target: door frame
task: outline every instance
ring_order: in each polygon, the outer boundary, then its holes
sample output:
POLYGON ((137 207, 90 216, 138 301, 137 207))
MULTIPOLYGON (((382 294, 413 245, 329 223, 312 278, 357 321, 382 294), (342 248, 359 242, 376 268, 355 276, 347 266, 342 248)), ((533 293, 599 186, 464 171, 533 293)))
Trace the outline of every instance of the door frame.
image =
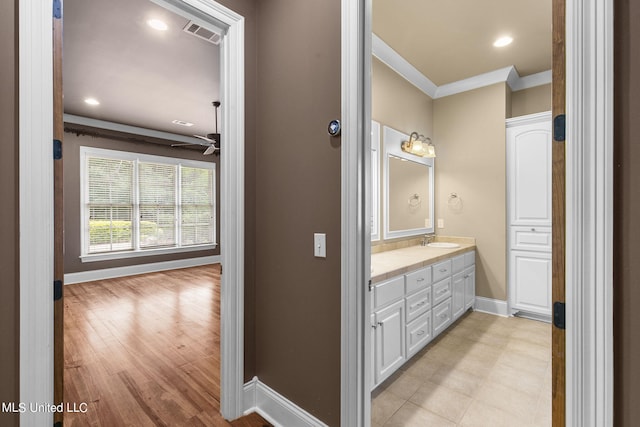
MULTIPOLYGON (((20 402, 53 403, 54 373, 53 293, 54 223, 52 142, 53 138, 53 70, 52 3, 35 0, 20 0, 18 12, 19 62, 19 145, 20 283, 20 325, 19 360, 20 402)), ((230 420, 243 414, 244 342, 244 143, 245 132, 244 59, 244 17, 211 0, 153 0, 164 6, 183 12, 200 14, 199 19, 211 20, 227 31, 221 42, 221 100, 227 107, 222 110, 222 122, 229 142, 221 153, 221 199, 226 201, 221 206, 221 256, 224 267, 221 285, 221 413, 230 420)), ((20 424, 24 426, 53 425, 53 413, 26 411, 20 414, 20 424)))
MULTIPOLYGON (((566 426, 604 426, 613 424, 613 326, 612 281, 613 203, 613 0, 566 0, 566 204, 566 419, 566 426)), ((371 0, 342 0, 342 115, 344 126, 342 141, 342 253, 341 425, 370 426, 370 342, 367 323, 369 308, 366 284, 370 277, 370 229, 366 227, 369 210, 366 197, 371 172, 369 125, 370 121, 371 95, 369 64, 371 55, 371 0)))

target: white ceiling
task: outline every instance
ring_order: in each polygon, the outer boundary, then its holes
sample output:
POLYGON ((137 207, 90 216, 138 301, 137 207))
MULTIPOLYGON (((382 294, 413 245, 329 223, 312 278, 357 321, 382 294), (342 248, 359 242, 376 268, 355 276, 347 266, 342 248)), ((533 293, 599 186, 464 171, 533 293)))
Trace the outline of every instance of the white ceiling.
POLYGON ((552 57, 552 17, 551 0, 373 0, 373 32, 430 80, 439 86, 513 65, 522 77, 551 69, 552 57), (492 47, 496 38, 509 34, 514 40, 512 44, 503 48, 492 47))
POLYGON ((185 135, 213 133, 215 129, 213 101, 220 100, 219 47, 182 31, 188 20, 166 10, 148 0, 66 0, 64 6, 63 65, 64 105, 65 113, 185 135), (149 27, 145 21, 152 18, 161 19, 169 25, 168 31, 160 32, 149 27), (184 127, 170 123, 175 119, 194 123, 194 127, 184 127), (83 100, 92 96, 101 102, 99 106, 89 106, 83 100))

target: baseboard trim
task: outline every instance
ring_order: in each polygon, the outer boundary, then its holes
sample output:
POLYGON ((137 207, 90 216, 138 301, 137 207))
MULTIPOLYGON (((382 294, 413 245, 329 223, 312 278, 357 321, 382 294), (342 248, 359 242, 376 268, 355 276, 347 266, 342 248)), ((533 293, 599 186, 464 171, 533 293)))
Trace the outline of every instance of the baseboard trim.
POLYGON ((211 256, 161 262, 142 264, 130 266, 112 268, 65 274, 64 279, 65 285, 70 284, 87 282, 134 275, 148 273, 164 271, 183 268, 219 263, 221 259, 220 255, 211 256))
POLYGON ((496 315, 505 317, 509 317, 508 306, 507 301, 500 300, 476 296, 475 305, 474 311, 483 312, 496 315))
POLYGON ((276 427, 298 426, 301 427, 326 427, 328 426, 266 385, 260 382, 257 376, 244 385, 243 395, 245 414, 256 412, 276 427))

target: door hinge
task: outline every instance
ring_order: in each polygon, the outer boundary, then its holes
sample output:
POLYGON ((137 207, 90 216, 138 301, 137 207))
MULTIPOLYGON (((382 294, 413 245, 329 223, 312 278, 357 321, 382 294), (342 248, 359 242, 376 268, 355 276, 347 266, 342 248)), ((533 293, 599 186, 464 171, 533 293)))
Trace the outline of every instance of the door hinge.
POLYGON ((62 4, 61 0, 53 0, 53 18, 58 19, 62 18, 62 4))
POLYGON ((60 280, 55 280, 53 284, 54 286, 54 301, 57 301, 61 299, 62 297, 62 281, 60 280))
POLYGON ((564 114, 560 114, 555 117, 553 121, 553 137, 555 141, 561 142, 565 141, 566 125, 566 120, 564 114))
POLYGON ((554 302, 553 307, 553 325, 560 329, 565 329, 565 302, 554 302))
POLYGON ((54 160, 58 160, 62 159, 62 143, 59 139, 54 139, 53 142, 53 156, 54 160))
POLYGON ((368 282, 368 288, 369 292, 371 292, 373 287, 372 285, 372 281, 371 278, 368 282))

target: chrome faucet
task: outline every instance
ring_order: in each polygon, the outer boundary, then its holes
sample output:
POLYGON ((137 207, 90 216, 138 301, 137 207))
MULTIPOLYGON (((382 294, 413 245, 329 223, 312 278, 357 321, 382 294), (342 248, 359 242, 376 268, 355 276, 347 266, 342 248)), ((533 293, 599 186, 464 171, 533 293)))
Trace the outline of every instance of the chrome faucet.
POLYGON ((434 240, 436 236, 435 233, 430 233, 432 234, 425 234, 421 243, 421 246, 426 246, 434 240))

